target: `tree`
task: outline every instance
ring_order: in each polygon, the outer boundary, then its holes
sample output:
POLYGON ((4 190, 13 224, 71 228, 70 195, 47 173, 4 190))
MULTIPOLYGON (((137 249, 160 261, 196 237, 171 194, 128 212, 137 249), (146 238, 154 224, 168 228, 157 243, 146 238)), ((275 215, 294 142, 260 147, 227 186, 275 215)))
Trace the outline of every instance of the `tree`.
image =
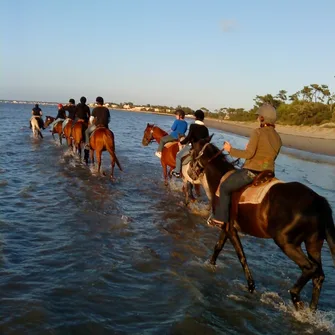
POLYGON ((281 100, 284 104, 287 99, 287 91, 285 90, 280 90, 276 97, 276 98, 280 100, 281 100))

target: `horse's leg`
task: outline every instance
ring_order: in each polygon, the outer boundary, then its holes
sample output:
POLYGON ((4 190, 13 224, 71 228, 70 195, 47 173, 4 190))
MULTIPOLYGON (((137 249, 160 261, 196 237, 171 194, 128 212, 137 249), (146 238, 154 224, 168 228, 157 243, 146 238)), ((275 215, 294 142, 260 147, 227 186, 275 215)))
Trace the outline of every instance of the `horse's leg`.
POLYGON ((312 279, 313 284, 313 288, 312 297, 310 304, 310 308, 312 311, 316 311, 322 287, 325 277, 322 267, 321 256, 321 251, 323 243, 322 239, 317 240, 313 239, 315 240, 310 240, 305 243, 307 252, 308 254, 308 258, 318 266, 317 270, 312 279))
POLYGON ((227 231, 224 229, 222 229, 220 235, 219 239, 214 248, 214 252, 210 260, 210 263, 215 266, 217 258, 219 254, 223 248, 228 237, 227 231))
POLYGON ((110 178, 113 179, 114 173, 115 164, 115 160, 113 156, 114 155, 110 155, 111 165, 111 173, 110 178))
POLYGON ((96 151, 98 166, 98 173, 100 173, 101 164, 101 160, 102 150, 98 150, 96 151))
POLYGON ((251 294, 253 292, 255 288, 255 284, 251 274, 241 242, 236 229, 231 222, 229 232, 229 238, 234 247, 236 252, 238 256, 247 280, 248 284, 248 289, 251 294))
POLYGON ((194 187, 197 197, 200 197, 201 193, 200 192, 200 184, 195 184, 194 187))
POLYGON ((167 168, 167 164, 162 162, 161 160, 161 164, 163 169, 164 182, 165 186, 168 186, 167 168))
POLYGON ((187 195, 189 200, 193 202, 195 201, 195 198, 193 194, 193 184, 189 182, 188 181, 186 185, 186 189, 187 195))
POLYGON ((57 135, 59 135, 60 146, 61 144, 62 146, 62 134, 61 133, 57 135))
POLYGON ((90 149, 90 159, 92 164, 94 164, 94 150, 92 149, 90 149))
POLYGON ((312 279, 317 271, 318 267, 315 263, 309 260, 302 250, 300 245, 296 245, 289 242, 287 236, 288 232, 286 232, 284 237, 274 239, 277 244, 288 257, 298 265, 302 272, 301 276, 298 279, 294 285, 290 290, 291 299, 296 309, 298 310, 302 308, 303 304, 300 299, 300 292, 310 279, 312 279))

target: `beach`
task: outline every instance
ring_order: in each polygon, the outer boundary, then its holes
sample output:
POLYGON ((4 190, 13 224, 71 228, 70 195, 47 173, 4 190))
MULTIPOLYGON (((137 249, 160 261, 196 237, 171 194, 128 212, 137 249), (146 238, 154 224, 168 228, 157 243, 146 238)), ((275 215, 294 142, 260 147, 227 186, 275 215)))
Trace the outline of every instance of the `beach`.
MULTIPOLYGON (((284 146, 290 148, 302 150, 314 153, 322 154, 331 156, 335 156, 335 128, 328 128, 320 126, 296 126, 276 125, 276 129, 280 135, 284 146)), ((206 119, 205 124, 210 127, 243 136, 249 137, 253 129, 256 129, 260 125, 256 122, 251 123, 247 122, 221 121, 213 119, 206 119)))

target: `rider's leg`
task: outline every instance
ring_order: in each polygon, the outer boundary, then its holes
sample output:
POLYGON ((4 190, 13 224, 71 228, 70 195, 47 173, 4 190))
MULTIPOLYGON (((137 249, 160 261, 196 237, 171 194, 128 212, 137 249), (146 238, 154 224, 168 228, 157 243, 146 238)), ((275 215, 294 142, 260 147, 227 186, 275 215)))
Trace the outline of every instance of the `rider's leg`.
POLYGON ((176 166, 174 170, 175 173, 180 174, 181 170, 181 166, 182 164, 181 162, 182 158, 188 154, 191 148, 192 147, 188 144, 187 144, 177 153, 176 158, 176 166))
POLYGON ((165 135, 167 136, 162 137, 159 144, 157 151, 158 152, 162 152, 164 145, 169 142, 176 141, 176 137, 175 139, 174 137, 170 135, 165 135))
POLYGON ((218 205, 216 206, 214 216, 213 214, 213 219, 220 222, 228 223, 229 221, 231 197, 232 192, 238 190, 252 182, 254 178, 250 172, 246 169, 242 169, 236 171, 227 178, 220 186, 220 193, 218 205))

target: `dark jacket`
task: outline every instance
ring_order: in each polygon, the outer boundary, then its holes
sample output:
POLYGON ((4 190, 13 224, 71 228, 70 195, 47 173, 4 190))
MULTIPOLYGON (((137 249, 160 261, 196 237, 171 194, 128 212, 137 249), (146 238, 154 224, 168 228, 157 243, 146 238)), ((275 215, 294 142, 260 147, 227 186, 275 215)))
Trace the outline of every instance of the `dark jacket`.
POLYGON ((76 116, 77 118, 85 120, 87 122, 90 116, 90 109, 87 105, 83 103, 78 103, 76 107, 76 116))
POLYGON ((200 140, 209 136, 209 132, 207 127, 206 127, 202 121, 200 121, 196 120, 195 123, 194 123, 190 125, 188 134, 185 138, 184 140, 180 141, 180 144, 184 145, 185 144, 191 143, 192 144, 200 140))

